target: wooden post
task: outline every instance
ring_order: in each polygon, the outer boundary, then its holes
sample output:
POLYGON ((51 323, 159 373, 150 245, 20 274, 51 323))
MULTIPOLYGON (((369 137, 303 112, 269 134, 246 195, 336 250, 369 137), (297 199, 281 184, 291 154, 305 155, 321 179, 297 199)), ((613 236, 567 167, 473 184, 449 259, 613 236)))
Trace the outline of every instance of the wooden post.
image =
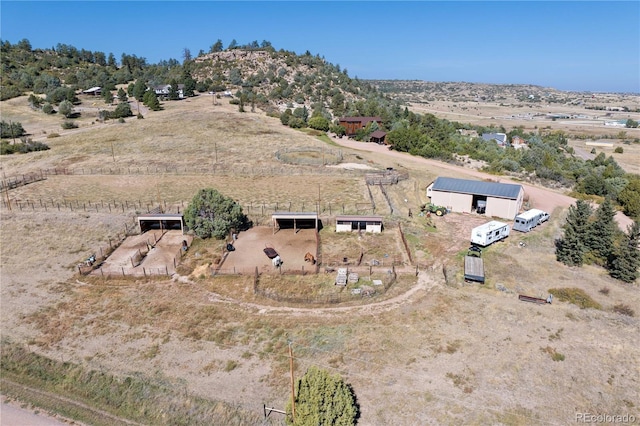
POLYGON ((293 357, 292 346, 292 342, 290 341, 288 342, 289 350, 290 365, 291 383, 291 390, 292 412, 292 419, 295 423, 295 390, 294 371, 293 366, 294 368, 293 357))

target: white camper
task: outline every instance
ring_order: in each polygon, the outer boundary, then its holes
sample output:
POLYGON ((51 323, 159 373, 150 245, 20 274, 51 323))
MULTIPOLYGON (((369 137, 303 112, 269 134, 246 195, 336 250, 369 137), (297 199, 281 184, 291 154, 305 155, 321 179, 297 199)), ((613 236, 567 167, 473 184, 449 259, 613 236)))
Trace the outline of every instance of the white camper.
POLYGON ((522 232, 528 232, 534 228, 538 225, 543 223, 549 219, 549 214, 541 210, 535 209, 531 209, 520 214, 515 217, 514 222, 513 229, 522 232))
POLYGON ((484 247, 509 236, 510 229, 508 224, 497 221, 491 221, 472 229, 471 236, 471 243, 475 245, 484 247))

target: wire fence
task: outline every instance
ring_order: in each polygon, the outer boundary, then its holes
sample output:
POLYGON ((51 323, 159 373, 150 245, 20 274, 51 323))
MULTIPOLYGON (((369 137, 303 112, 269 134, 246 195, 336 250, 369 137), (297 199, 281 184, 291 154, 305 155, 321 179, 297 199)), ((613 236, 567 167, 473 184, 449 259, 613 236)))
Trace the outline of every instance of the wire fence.
MULTIPOLYGON (((113 199, 83 200, 56 199, 50 198, 18 199, 3 196, 0 202, 0 206, 4 209, 15 212, 32 211, 50 212, 77 211, 91 213, 126 213, 130 212, 143 213, 150 213, 155 208, 160 208, 160 212, 182 214, 190 202, 186 201, 146 200, 141 199, 133 200, 117 200, 113 199)), ((250 202, 240 202, 244 213, 251 219, 255 219, 256 223, 267 224, 271 219, 271 215, 276 212, 294 212, 311 211, 330 216, 337 214, 353 213, 360 214, 374 214, 376 210, 372 204, 366 202, 344 203, 324 203, 300 201, 296 202, 287 201, 283 202, 250 202)))
MULTIPOLYGON (((366 171, 359 169, 349 169, 333 167, 307 167, 303 165, 299 167, 288 165, 284 166, 244 166, 235 164, 219 163, 214 163, 206 166, 198 167, 193 165, 117 166, 78 167, 74 168, 63 167, 39 169, 26 174, 11 176, 4 176, 0 182, 0 189, 4 190, 11 183, 25 181, 30 184, 36 176, 40 181, 50 176, 66 175, 95 176, 108 175, 174 175, 178 176, 205 175, 230 176, 268 176, 317 175, 354 175, 364 176, 366 171)), ((321 163, 308 164, 322 166, 321 163)), ((341 152, 337 156, 341 159, 341 152)))

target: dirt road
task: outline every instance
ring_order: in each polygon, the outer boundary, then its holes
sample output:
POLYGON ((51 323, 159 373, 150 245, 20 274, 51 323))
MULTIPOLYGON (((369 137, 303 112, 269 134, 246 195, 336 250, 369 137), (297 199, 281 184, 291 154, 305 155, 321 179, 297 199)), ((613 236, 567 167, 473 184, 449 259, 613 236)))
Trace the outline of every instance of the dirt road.
MULTIPOLYGON (((391 150, 387 146, 374 143, 370 143, 360 142, 349 139, 332 137, 332 140, 337 144, 344 147, 369 152, 376 153, 397 159, 403 162, 411 162, 453 171, 472 177, 483 179, 497 180, 498 182, 519 184, 523 186, 531 204, 537 208, 551 213, 557 208, 567 208, 575 203, 576 199, 568 196, 552 189, 540 187, 520 182, 514 181, 506 177, 491 175, 483 172, 425 158, 413 156, 407 153, 391 150)), ((627 227, 634 222, 621 212, 618 212, 615 218, 620 228, 626 231, 627 227)))

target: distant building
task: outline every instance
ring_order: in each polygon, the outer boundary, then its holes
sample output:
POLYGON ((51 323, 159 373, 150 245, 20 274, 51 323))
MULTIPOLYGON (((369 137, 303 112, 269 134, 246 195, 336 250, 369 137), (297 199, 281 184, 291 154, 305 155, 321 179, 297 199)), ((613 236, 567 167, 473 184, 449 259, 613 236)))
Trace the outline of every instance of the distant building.
MULTIPOLYGON (((164 98, 168 98, 171 89, 171 85, 170 84, 167 84, 163 85, 155 86, 152 88, 158 97, 164 98)), ((178 84, 177 93, 178 91, 178 97, 181 99, 185 98, 184 97, 184 84, 178 84)))
POLYGON ((339 119, 339 125, 346 129, 346 135, 349 136, 355 135, 359 129, 366 127, 370 122, 376 122, 380 127, 382 124, 382 117, 343 117, 339 119))
POLYGON ((511 141, 511 146, 516 149, 520 149, 529 147, 528 146, 528 141, 519 136, 514 136, 511 141))
POLYGON ((374 142, 380 144, 385 144, 386 132, 380 130, 376 130, 370 134, 370 142, 374 142))
POLYGON ((82 91, 83 94, 91 95, 96 96, 101 95, 101 87, 92 87, 92 88, 82 91))
POLYGON ((504 147, 507 145, 507 135, 503 133, 483 133, 481 137, 482 137, 483 140, 488 141, 495 141, 499 146, 504 147))

